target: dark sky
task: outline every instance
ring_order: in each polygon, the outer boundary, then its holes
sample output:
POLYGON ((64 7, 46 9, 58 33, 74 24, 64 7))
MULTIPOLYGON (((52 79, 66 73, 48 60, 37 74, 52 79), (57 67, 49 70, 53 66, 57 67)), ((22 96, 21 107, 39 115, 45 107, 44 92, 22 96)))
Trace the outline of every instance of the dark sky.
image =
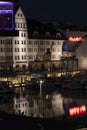
POLYGON ((23 9, 25 13, 25 14, 28 18, 35 19, 40 21, 53 22, 70 22, 76 24, 85 25, 83 24, 87 25, 87 0, 19 0, 19 2, 23 9))

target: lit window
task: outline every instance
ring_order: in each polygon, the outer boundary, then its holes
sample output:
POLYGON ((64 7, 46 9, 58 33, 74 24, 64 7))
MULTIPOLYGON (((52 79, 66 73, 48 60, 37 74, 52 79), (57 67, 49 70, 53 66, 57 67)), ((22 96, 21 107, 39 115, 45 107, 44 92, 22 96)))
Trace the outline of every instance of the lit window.
POLYGON ((20 109, 20 105, 19 103, 19 107, 20 109))
POLYGON ((24 44, 26 44, 26 41, 24 39, 24 44))
POLYGON ((32 41, 29 41, 29 45, 32 45, 32 41))
POLYGON ((24 48, 24 52, 26 52, 26 48, 24 48))
POLYGON ((22 61, 23 59, 23 54, 22 56, 22 61))
POLYGON ((21 37, 23 37, 23 33, 21 33, 21 37))
POLYGON ((24 108, 24 104, 23 102, 23 106, 24 108))
POLYGON ((21 48, 22 50, 23 53, 23 48, 21 48))
POLYGON ((18 57, 18 61, 20 59, 19 55, 18 57))
POLYGON ((24 33, 24 37, 26 37, 26 33, 24 33))
POLYGON ((21 40, 21 44, 23 44, 23 40, 21 40))

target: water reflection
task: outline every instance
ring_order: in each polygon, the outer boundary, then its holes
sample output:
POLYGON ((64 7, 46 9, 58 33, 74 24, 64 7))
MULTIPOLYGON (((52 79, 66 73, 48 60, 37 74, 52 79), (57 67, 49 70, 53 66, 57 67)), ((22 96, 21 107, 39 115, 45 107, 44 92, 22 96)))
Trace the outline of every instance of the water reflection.
MULTIPOLYGON (((87 96, 86 91, 82 91, 82 89, 75 89, 77 90, 71 89, 70 90, 71 86, 71 82, 68 82, 68 87, 66 87, 67 83, 66 85, 64 81, 61 87, 61 85, 60 82, 55 82, 55 81, 51 79, 49 82, 48 80, 46 85, 46 82, 38 82, 36 84, 36 81, 31 82, 27 82, 26 85, 27 86, 23 85, 16 87, 12 96, 10 92, 9 95, 10 99, 5 101, 8 101, 6 102, 0 102, 0 111, 3 112, 1 111, 8 113, 14 113, 18 115, 25 115, 31 117, 52 118, 59 118, 64 117, 68 114, 68 110, 70 106, 72 106, 80 104, 87 104, 86 98, 87 96), (15 96, 14 94, 15 92, 15 96), (9 109, 6 109, 7 108, 9 109)), ((72 83, 72 87, 73 88, 73 84, 74 85, 76 84, 72 83)), ((9 94, 5 93, 8 94, 3 96, 5 97, 9 94)), ((76 86, 75 88, 77 88, 76 86)))
MULTIPOLYGON (((86 91, 82 91, 82 89, 75 89, 77 90, 70 89, 69 85, 71 85, 71 83, 69 84, 68 82, 68 88, 66 88, 66 83, 64 88, 64 84, 63 83, 63 87, 59 85, 57 81, 55 84, 56 85, 52 85, 55 83, 52 81, 51 80, 47 86, 46 82, 41 84, 43 86, 40 86, 37 82, 37 86, 33 81, 34 84, 33 85, 31 84, 25 86, 27 87, 21 87, 16 90, 16 94, 14 107, 14 111, 19 114, 22 113, 28 116, 40 117, 51 118, 56 118, 61 116, 65 116, 68 108, 71 106, 72 106, 76 105, 80 103, 80 104, 85 102, 86 104, 86 98, 87 96, 86 91), (42 87, 42 89, 39 88, 42 87), (21 110, 20 111, 20 112, 17 111, 21 110)), ((73 85, 72 83, 72 89, 73 87, 74 83, 73 85)))
POLYGON ((66 90, 60 91, 60 89, 54 91, 50 93, 47 93, 40 95, 40 93, 36 91, 29 90, 26 88, 19 88, 19 92, 17 88, 16 93, 16 95, 14 99, 14 108, 15 114, 21 114, 19 115, 23 114, 27 116, 41 117, 48 118, 57 118, 65 116, 66 114, 67 108, 65 107, 70 105, 68 104, 73 104, 73 99, 70 97, 69 92, 70 94, 69 90, 66 90), (66 97, 66 93, 68 92, 68 94, 66 97))

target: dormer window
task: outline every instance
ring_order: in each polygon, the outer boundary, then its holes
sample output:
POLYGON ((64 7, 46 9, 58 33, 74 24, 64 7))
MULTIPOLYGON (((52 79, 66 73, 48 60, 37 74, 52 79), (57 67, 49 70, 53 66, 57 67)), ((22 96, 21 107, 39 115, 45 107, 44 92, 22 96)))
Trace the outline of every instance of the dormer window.
POLYGON ((35 37, 39 36, 38 32, 36 31, 34 31, 33 34, 34 38, 35 37))
POLYGON ((45 35, 46 37, 50 37, 50 32, 46 32, 45 35))
POLYGON ((61 34, 60 33, 56 33, 56 37, 57 37, 61 38, 61 34))

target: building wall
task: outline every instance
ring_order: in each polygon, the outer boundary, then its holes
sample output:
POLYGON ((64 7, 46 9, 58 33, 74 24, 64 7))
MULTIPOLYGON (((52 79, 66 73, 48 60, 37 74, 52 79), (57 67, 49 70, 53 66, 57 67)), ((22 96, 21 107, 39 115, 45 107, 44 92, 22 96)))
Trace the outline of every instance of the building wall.
POLYGON ((51 59, 52 61, 57 60, 61 60, 62 52, 63 41, 64 42, 63 40, 55 40, 57 41, 53 41, 52 50, 51 55, 51 59))
POLYGON ((11 66, 12 66, 13 60, 13 50, 12 37, 0 37, 0 69, 4 69, 5 68, 6 69, 11 66), (7 65, 8 65, 8 66, 7 67, 7 65))
POLYGON ((27 49, 28 43, 28 32, 26 19, 21 8, 19 7, 18 11, 16 12, 15 19, 15 30, 18 30, 19 32, 19 36, 17 37, 13 37, 13 60, 14 62, 13 67, 17 67, 19 69, 20 67, 24 68, 22 67, 26 68, 27 65, 28 67, 28 58, 27 57, 28 53, 27 55, 28 51, 27 49))
MULTIPOLYGON (((76 56, 78 59, 78 68, 81 69, 87 69, 87 38, 85 38, 84 41, 79 43, 79 41, 78 44, 80 44, 80 45, 75 52, 76 56)), ((87 32, 77 31, 69 31, 68 33, 67 31, 67 36, 70 37, 70 36, 75 37, 83 37, 87 35, 87 32)), ((73 43, 75 42, 71 43, 71 44, 75 44, 73 43)))
MULTIPOLYGON (((17 70, 24 70, 28 69, 30 62, 37 61, 35 60, 43 61, 44 59, 44 55, 47 51, 47 49, 49 49, 51 54, 51 58, 50 60, 54 62, 55 61, 60 61, 62 56, 63 56, 63 47, 65 40, 59 39, 56 37, 56 39, 51 37, 50 38, 50 32, 46 32, 46 36, 47 35, 49 34, 49 37, 39 38, 41 37, 35 38, 33 36, 33 40, 30 36, 29 38, 28 35, 29 31, 27 27, 27 23, 26 18, 21 8, 22 7, 19 7, 15 15, 15 30, 18 30, 19 32, 19 36, 7 37, 0 37, 0 63, 1 63, 0 67, 2 67, 6 62, 6 67, 12 66, 17 70)), ((86 48, 86 45, 84 42, 84 46, 82 42, 81 47, 79 45, 79 47, 75 52, 77 57, 79 61, 79 68, 86 68, 86 49, 85 50, 85 54, 83 53, 82 48, 86 48), (85 65, 82 64, 84 63, 85 65)), ((87 32, 77 31, 67 31, 67 37, 73 36, 72 37, 82 36, 82 37, 86 35, 87 33, 87 32)), ((34 31, 34 36, 39 34, 38 33, 37 31, 34 31)), ((62 36, 58 33, 58 36, 62 36)), ((57 34, 55 35, 57 36, 57 34)), ((69 44, 70 46, 70 43, 69 44)))
POLYGON ((78 59, 78 65, 79 69, 83 69, 87 70, 87 39, 86 41, 82 43, 76 51, 76 55, 78 59))
MULTIPOLYGON (((62 47, 64 40, 57 40, 50 38, 52 39, 48 38, 49 39, 45 38, 43 39, 37 38, 39 39, 34 38, 32 39, 29 37, 28 39, 28 32, 26 19, 21 8, 19 8, 15 16, 15 29, 18 30, 19 30, 19 36, 17 37, 13 37, 13 62, 14 60, 13 67, 19 68, 18 69, 18 71, 20 67, 23 68, 23 65, 27 67, 28 67, 30 61, 40 60, 41 61, 45 59, 43 58, 45 53, 46 53, 47 49, 49 48, 49 49, 51 53, 51 58, 52 62, 54 60, 60 60, 60 59, 62 55, 62 47)), ((34 33, 35 35, 35 32, 34 33)))
POLYGON ((51 61, 54 60, 60 60, 60 59, 62 55, 62 46, 64 41, 62 40, 53 40, 47 39, 49 40, 43 39, 29 39, 28 53, 29 61, 41 60, 40 61, 44 60, 44 57, 43 59, 45 52, 46 54, 48 47, 51 53, 51 61))

